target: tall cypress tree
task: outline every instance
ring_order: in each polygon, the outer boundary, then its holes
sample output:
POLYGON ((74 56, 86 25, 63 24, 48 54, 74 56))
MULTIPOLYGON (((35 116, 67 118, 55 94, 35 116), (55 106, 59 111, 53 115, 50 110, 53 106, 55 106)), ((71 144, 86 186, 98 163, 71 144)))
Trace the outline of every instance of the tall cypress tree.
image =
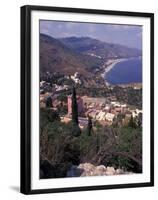
POLYGON ((136 125, 135 120, 132 115, 131 116, 128 126, 134 128, 136 128, 136 125))
POLYGON ((90 116, 88 116, 88 124, 87 129, 89 137, 90 136, 92 131, 92 121, 90 116))
POLYGON ((72 121, 76 124, 78 125, 78 107, 77 103, 76 92, 75 87, 73 87, 72 96, 72 121))
POLYGON ((46 100, 46 107, 48 108, 53 107, 52 102, 52 98, 49 96, 46 100))

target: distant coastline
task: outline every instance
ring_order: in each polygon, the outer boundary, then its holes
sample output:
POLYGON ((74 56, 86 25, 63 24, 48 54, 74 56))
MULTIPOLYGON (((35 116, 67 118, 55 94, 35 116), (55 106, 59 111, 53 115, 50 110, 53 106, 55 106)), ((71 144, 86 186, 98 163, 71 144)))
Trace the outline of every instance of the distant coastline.
POLYGON ((113 62, 105 68, 104 75, 105 77, 106 73, 107 73, 118 63, 122 62, 128 59, 126 58, 119 58, 121 59, 117 59, 110 62, 113 62))
MULTIPOLYGON (((126 77, 128 76, 127 69, 125 65, 127 62, 130 67, 131 67, 131 62, 135 65, 133 66, 135 67, 139 67, 137 63, 134 63, 133 62, 136 62, 137 58, 138 59, 142 57, 132 57, 130 58, 126 58, 114 59, 116 60, 112 59, 110 61, 110 59, 105 63, 106 67, 104 69, 104 73, 102 73, 102 77, 103 77, 107 85, 114 85, 111 83, 109 83, 109 77, 107 79, 107 73, 108 75, 109 76, 109 71, 111 74, 111 70, 117 65, 120 68, 116 69, 115 68, 115 77, 116 75, 116 70, 118 71, 117 74, 118 73, 118 77, 116 78, 120 77, 119 75, 121 73, 117 70, 120 69, 121 71, 123 66, 125 71, 122 72, 126 72, 127 76, 126 77), (116 65, 118 64, 119 63, 123 63, 123 64, 116 65), (131 61, 130 64, 129 61, 131 61), (126 62, 124 63, 125 60, 126 62)), ((134 78, 134 81, 130 80, 132 81, 127 82, 127 80, 124 82, 119 81, 116 85, 121 84, 128 84, 136 82, 134 83, 141 83, 141 81, 139 82, 139 80, 134 78)), ((129 74, 130 72, 132 73, 131 76, 134 72, 135 75, 135 72, 133 71, 131 71, 131 69, 135 69, 133 67, 131 68, 127 68, 129 69, 129 74)), ((138 69, 140 68, 136 68, 138 69)))
POLYGON ((105 68, 104 77, 106 74, 107 73, 117 64, 123 61, 127 60, 127 58, 123 58, 119 59, 113 60, 111 64, 105 68))
POLYGON ((119 59, 115 59, 113 60, 109 59, 106 64, 107 65, 104 70, 104 71, 101 75, 104 79, 107 85, 111 85, 110 84, 106 79, 106 75, 111 69, 112 71, 112 69, 115 65, 128 59, 129 58, 121 58, 119 59))

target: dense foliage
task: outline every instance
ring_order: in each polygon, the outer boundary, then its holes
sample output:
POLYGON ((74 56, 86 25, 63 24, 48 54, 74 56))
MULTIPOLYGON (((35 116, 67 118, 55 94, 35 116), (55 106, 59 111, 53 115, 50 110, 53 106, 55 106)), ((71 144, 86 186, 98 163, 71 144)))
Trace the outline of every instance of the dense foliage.
POLYGON ((125 170, 136 172, 141 172, 142 168, 142 128, 137 125, 133 127, 129 124, 129 125, 117 127, 113 126, 109 127, 104 127, 97 122, 91 126, 91 120, 89 121, 89 125, 83 129, 80 135, 77 134, 79 130, 77 129, 80 128, 71 122, 67 123, 61 122, 59 117, 56 112, 51 109, 45 108, 41 110, 40 117, 41 115, 40 124, 40 158, 41 178, 62 177, 66 177, 67 170, 73 165, 79 165, 80 163, 89 162, 98 165, 102 164, 106 166, 111 166, 123 168, 125 170))

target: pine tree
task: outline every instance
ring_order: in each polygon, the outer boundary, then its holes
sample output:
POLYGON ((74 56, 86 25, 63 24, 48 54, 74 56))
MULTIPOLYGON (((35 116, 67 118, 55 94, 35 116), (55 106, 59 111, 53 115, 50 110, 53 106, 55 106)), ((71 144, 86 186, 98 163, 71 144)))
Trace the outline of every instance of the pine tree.
POLYGON ((75 87, 73 87, 72 96, 72 122, 76 124, 77 126, 78 124, 78 107, 77 103, 76 92, 75 87))
POLYGON ((134 128, 136 128, 136 124, 134 119, 132 115, 131 116, 128 126, 134 128))
POLYGON ((92 127, 92 121, 90 116, 88 116, 88 124, 87 129, 89 137, 91 135, 92 127))
POLYGON ((49 96, 46 100, 46 107, 49 108, 53 107, 52 102, 52 98, 49 96))

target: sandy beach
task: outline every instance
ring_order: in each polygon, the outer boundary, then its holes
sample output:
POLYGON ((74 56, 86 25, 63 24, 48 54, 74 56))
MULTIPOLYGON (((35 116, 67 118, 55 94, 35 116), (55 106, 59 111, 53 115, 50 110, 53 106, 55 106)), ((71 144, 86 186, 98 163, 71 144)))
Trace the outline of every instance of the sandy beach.
POLYGON ((106 77, 106 75, 117 63, 127 60, 127 58, 119 58, 121 59, 109 60, 106 62, 106 67, 104 69, 104 73, 101 74, 101 75, 105 80, 108 85, 111 85, 107 82, 106 77))
POLYGON ((108 73, 117 63, 127 60, 127 58, 120 58, 122 59, 118 59, 111 61, 111 62, 105 69, 104 74, 105 76, 107 72, 108 73))

